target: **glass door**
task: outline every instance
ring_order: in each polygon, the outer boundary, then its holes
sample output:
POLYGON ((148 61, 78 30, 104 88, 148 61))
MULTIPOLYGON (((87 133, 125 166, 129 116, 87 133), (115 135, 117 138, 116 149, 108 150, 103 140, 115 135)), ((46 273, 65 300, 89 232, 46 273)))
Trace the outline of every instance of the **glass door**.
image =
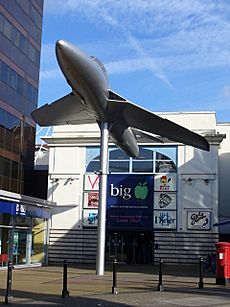
POLYGON ((111 233, 110 235, 109 233, 108 244, 108 255, 109 259, 110 263, 115 256, 117 260, 119 262, 125 262, 124 247, 125 243, 124 245, 123 235, 118 233, 111 233))

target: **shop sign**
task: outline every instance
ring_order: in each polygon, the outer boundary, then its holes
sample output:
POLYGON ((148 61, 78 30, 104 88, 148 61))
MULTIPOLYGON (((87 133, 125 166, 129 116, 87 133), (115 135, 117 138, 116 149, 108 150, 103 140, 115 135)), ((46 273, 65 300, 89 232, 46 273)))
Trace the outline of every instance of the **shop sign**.
POLYGON ((154 195, 154 209, 161 210, 176 210, 176 193, 169 192, 165 192, 163 191, 161 192, 155 192, 154 195))
POLYGON ((16 207, 17 204, 12 202, 1 200, 0 201, 0 213, 10 214, 11 215, 15 215, 16 207))
POLYGON ((211 216, 211 212, 209 211, 201 211, 195 210, 193 211, 188 211, 187 214, 187 228, 193 230, 209 230, 211 227, 211 220, 210 222, 211 216))
POLYGON ((176 211, 168 211, 162 210, 164 211, 159 210, 155 210, 154 212, 154 216, 153 221, 154 228, 163 229, 176 229, 176 211))
POLYGON ((84 208, 98 208, 99 194, 99 192, 85 192, 84 195, 84 208))
POLYGON ((107 196, 107 226, 113 228, 152 228, 153 202, 153 175, 132 175, 128 174, 126 175, 108 175, 107 196))
POLYGON ((161 174, 155 175, 154 190, 156 191, 160 191, 169 192, 176 191, 177 181, 177 175, 173 173, 164 173, 166 174, 161 174))
POLYGON ((98 191, 99 189, 99 175, 93 174, 86 174, 84 177, 84 190, 93 191, 98 191))
POLYGON ((98 210, 90 210, 87 209, 83 210, 83 217, 82 222, 83 226, 92 227, 96 227, 98 224, 98 210))

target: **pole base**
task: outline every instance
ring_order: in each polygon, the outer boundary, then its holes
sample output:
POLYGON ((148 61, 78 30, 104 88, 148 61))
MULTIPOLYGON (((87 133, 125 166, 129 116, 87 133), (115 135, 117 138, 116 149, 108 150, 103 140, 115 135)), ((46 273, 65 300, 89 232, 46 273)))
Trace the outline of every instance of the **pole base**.
POLYGON ((5 296, 5 304, 8 304, 12 302, 13 300, 13 296, 5 296))
POLYGON ((112 287, 112 294, 118 294, 118 288, 116 287, 112 287))
POLYGON ((158 285, 157 290, 158 291, 163 292, 164 291, 164 287, 161 283, 161 285, 158 285))
POLYGON ((67 290, 63 290, 62 293, 62 298, 69 298, 69 291, 67 290))

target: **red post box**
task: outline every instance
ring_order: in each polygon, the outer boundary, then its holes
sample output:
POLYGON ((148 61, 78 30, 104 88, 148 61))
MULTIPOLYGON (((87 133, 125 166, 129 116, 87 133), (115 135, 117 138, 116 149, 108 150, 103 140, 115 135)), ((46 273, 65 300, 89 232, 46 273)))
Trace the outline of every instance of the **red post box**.
POLYGON ((220 243, 216 243, 216 284, 225 285, 230 284, 230 243, 226 242, 218 242, 220 243))

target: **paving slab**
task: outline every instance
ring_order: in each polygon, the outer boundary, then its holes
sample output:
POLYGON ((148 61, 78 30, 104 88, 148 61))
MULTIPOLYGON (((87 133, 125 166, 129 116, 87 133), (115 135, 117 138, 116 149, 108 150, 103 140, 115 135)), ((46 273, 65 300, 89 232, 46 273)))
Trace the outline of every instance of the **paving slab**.
MULTIPOLYGON (((198 285, 199 279, 197 266, 179 266, 173 265, 164 267, 163 274, 163 292, 157 291, 159 281, 158 270, 158 266, 134 266, 118 265, 117 282, 118 294, 112 294, 112 275, 111 267, 106 268, 104 276, 96 276, 94 266, 84 266, 68 267, 68 279, 67 288, 70 294, 69 298, 62 298, 63 278, 63 270, 61 265, 56 266, 30 267, 21 269, 17 268, 13 270, 12 291, 12 296, 11 306, 83 306, 156 306, 160 307, 197 306, 214 306, 219 307, 230 306, 230 287, 224 286, 216 285, 215 280, 215 276, 211 273, 206 273, 204 277, 204 289, 199 289, 198 285)), ((0 305, 4 305, 5 300, 7 271, 2 269, 0 271, 0 305)))

